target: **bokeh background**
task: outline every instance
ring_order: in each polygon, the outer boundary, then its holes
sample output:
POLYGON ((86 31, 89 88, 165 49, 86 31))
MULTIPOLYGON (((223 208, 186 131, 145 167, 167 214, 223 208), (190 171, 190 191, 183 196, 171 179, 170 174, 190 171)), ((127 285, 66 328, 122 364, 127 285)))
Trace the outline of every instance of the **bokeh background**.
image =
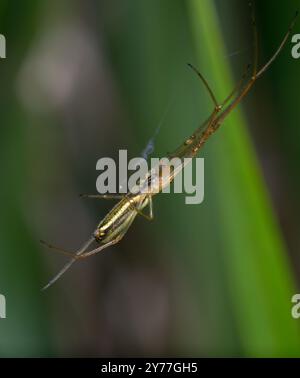
MULTIPOLYGON (((97 159, 106 156, 117 158, 119 149, 127 149, 132 157, 137 157, 155 131, 167 107, 167 112, 155 144, 155 156, 161 156, 178 146, 211 111, 212 105, 205 90, 186 63, 191 61, 206 76, 219 99, 224 98, 242 74, 246 64, 252 61, 252 31, 247 0, 108 0, 16 1, 0 0, 0 31, 7 39, 7 58, 0 61, 0 104, 1 114, 0 141, 1 186, 0 247, 0 293, 5 294, 7 302, 7 319, 0 319, 0 356, 300 356, 300 321, 291 317, 291 298, 299 289, 300 269, 299 194, 300 186, 299 111, 300 61, 291 58, 291 41, 238 109, 233 112, 199 155, 205 158, 205 200, 201 205, 189 206, 184 204, 184 195, 158 195, 154 202, 155 220, 150 223, 138 217, 122 242, 104 253, 78 263, 58 282, 45 293, 39 290, 65 263, 65 257, 47 250, 40 245, 39 238, 75 251, 90 235, 97 223, 113 203, 79 199, 78 193, 94 193, 97 174, 95 167, 97 159)), ((298 5, 298 1, 271 2, 264 0, 256 3, 260 62, 266 61, 278 46, 298 5)), ((300 19, 292 33, 300 33, 300 19)))

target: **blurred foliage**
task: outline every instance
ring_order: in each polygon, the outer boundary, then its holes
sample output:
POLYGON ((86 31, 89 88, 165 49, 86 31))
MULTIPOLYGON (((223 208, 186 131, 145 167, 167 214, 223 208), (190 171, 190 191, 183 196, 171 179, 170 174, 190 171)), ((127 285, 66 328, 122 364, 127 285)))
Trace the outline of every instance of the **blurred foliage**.
MULTIPOLYGON (((229 127, 223 129, 217 139, 213 154, 215 161, 216 186, 219 190, 218 196, 220 209, 219 220, 222 227, 220 233, 223 239, 223 248, 229 284, 231 289, 232 299, 242 344, 247 355, 257 356, 298 354, 300 344, 297 325, 290 315, 290 302, 286 299, 291 297, 295 289, 292 283, 283 245, 279 235, 278 225, 274 221, 266 193, 261 181, 254 152, 249 143, 248 136, 245 131, 245 123, 239 110, 230 116, 229 127)), ((208 72, 210 67, 217 84, 216 91, 226 99, 226 92, 223 88, 229 88, 233 85, 223 62, 220 65, 221 57, 225 55, 223 44, 217 29, 217 24, 214 9, 210 0, 201 2, 193 1, 192 11, 197 45, 205 49, 207 54, 199 54, 204 69, 208 72)))
POLYGON ((16 9, 16 4, 2 0, 0 9, 1 25, 1 31, 7 39, 9 58, 1 61, 1 80, 2 84, 1 99, 1 114, 2 126, 0 130, 1 169, 4 174, 1 190, 0 245, 1 254, 0 261, 0 290, 6 296, 7 306, 7 319, 0 321, 0 354, 7 357, 45 355, 49 353, 50 347, 49 335, 50 331, 47 315, 45 298, 41 297, 39 293, 39 287, 42 269, 38 245, 28 225, 29 213, 27 220, 20 205, 20 200, 26 179, 24 162, 26 161, 26 151, 24 147, 24 133, 26 125, 26 116, 22 111, 14 93, 15 78, 24 58, 24 54, 35 32, 38 5, 36 1, 21 3, 16 9), (16 31, 22 29, 22 33, 16 31), (18 28, 14 27, 17 22, 18 28))
MULTIPOLYGON (((103 156, 117 157, 118 149, 127 148, 132 156, 137 156, 154 132, 165 110, 169 108, 156 142, 155 156, 161 156, 179 145, 208 114, 212 107, 207 94, 195 75, 186 68, 186 62, 194 63, 207 78, 219 98, 226 96, 234 85, 229 66, 234 66, 237 78, 252 53, 245 46, 251 46, 251 26, 246 2, 201 0, 129 0, 40 2, 27 0, 19 4, 0 1, 0 32, 7 37, 7 59, 1 61, 1 159, 2 169, 0 235, 0 292, 7 297, 7 319, 0 321, 0 356, 39 356, 48 355, 71 356, 137 355, 220 356, 299 356, 299 326, 290 314, 291 297, 296 291, 293 273, 299 273, 297 247, 300 243, 297 227, 297 189, 299 185, 297 130, 297 65, 286 48, 241 107, 232 114, 199 155, 205 158, 205 200, 201 206, 185 206, 183 195, 160 195, 154 201, 155 221, 150 224, 138 218, 123 242, 106 253, 79 264, 48 292, 41 293, 40 288, 63 261, 60 256, 46 257, 38 242, 41 237, 75 250, 112 204, 79 201, 77 193, 95 191, 96 160, 103 156), (250 131, 256 146, 254 150, 247 128, 251 125, 250 131), (234 49, 240 51, 235 58, 229 55, 234 49), (262 175, 269 186, 266 190, 262 175), (287 240, 287 250, 282 232, 287 240)), ((268 58, 279 42, 295 9, 296 1, 290 0, 283 7, 263 1, 256 5, 260 37, 260 61, 268 58)))

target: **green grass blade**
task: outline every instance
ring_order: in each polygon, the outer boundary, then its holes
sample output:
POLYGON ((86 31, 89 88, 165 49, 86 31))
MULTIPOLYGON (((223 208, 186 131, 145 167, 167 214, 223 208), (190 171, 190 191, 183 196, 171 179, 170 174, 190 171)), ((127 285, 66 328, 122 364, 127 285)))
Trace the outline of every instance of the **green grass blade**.
MULTIPOLYGON (((215 221, 221 223, 222 236, 224 258, 235 320, 238 326, 238 333, 244 354, 248 356, 282 356, 299 355, 299 331, 297 323, 291 316, 291 297, 295 290, 294 284, 284 245, 263 183, 257 161, 247 133, 245 120, 240 109, 230 115, 216 137, 210 151, 213 157, 215 179, 219 211, 219 218, 215 221)), ((207 75, 214 80, 214 89, 221 100, 233 86, 225 55, 225 49, 219 28, 213 1, 207 0, 190 0, 190 17, 201 69, 207 75)))

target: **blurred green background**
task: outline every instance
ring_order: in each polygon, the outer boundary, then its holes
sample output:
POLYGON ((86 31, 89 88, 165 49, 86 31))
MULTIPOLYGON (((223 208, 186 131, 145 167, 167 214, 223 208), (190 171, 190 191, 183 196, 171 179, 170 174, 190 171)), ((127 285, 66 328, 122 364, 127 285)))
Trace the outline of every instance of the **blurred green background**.
MULTIPOLYGON (((300 356, 299 321, 291 317, 291 296, 297 292, 300 275, 298 216, 300 181, 298 166, 300 161, 298 96, 300 61, 291 58, 291 41, 238 109, 234 111, 200 153, 205 159, 205 200, 201 205, 189 206, 184 204, 184 195, 173 194, 157 196, 154 202, 155 221, 150 223, 139 217, 122 242, 104 253, 76 264, 58 283, 45 292, 39 290, 65 262, 65 257, 48 251, 38 243, 41 238, 73 251, 86 240, 112 203, 79 199, 78 193, 95 192, 96 160, 105 156, 117 158, 119 149, 128 149, 130 157, 138 156, 155 130, 169 103, 169 110, 156 140, 154 156, 163 156, 179 145, 210 112, 212 105, 203 87, 185 64, 190 61, 205 75, 219 99, 225 98, 241 75, 245 64, 252 61, 252 33, 248 1, 226 0, 115 0, 9 1, 0 0, 0 31, 7 39, 7 58, 0 61, 1 95, 0 160, 2 174, 0 232, 0 291, 7 299, 7 319, 0 319, 0 356, 300 356)), ((259 61, 264 63, 278 46, 298 5, 298 1, 273 2, 257 0, 256 9, 260 46, 259 61)), ((300 20, 292 33, 300 32, 300 20)))

